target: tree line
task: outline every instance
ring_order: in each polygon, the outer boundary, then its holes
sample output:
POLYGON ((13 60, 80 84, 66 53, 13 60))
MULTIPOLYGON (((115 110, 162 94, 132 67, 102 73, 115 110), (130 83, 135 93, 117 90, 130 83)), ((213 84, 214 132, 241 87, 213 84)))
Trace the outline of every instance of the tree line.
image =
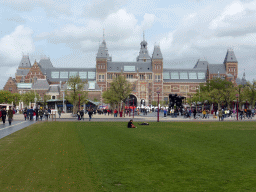
POLYGON ((218 104, 218 109, 220 109, 222 105, 223 107, 224 105, 227 109, 232 108, 232 104, 238 100, 239 105, 239 109, 241 109, 243 104, 248 103, 249 107, 253 107, 255 106, 256 96, 256 81, 254 80, 251 82, 246 82, 246 84, 237 86, 235 85, 231 82, 227 80, 220 78, 215 78, 211 80, 210 80, 206 83, 204 83, 200 84, 200 89, 197 89, 197 93, 187 100, 190 104, 194 102, 195 103, 199 102, 203 103, 214 104, 218 104))

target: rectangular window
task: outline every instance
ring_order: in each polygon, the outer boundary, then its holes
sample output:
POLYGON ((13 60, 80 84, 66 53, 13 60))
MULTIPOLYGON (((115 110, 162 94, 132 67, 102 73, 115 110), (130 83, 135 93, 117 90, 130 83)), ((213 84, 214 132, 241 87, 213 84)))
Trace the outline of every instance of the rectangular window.
POLYGON ((179 79, 179 75, 178 72, 171 72, 171 79, 179 79))
POLYGON ((205 73, 198 73, 198 79, 205 79, 205 73))
POLYGON ((147 74, 147 79, 152 79, 152 74, 147 74))
POLYGON ((124 71, 130 71, 134 72, 135 70, 135 66, 124 66, 124 71))
POLYGON ((103 74, 102 76, 102 80, 103 82, 105 78, 103 74))
POLYGON ((164 72, 163 75, 163 79, 170 79, 170 73, 168 72, 164 72))
POLYGON ((87 72, 79 72, 79 77, 82 79, 87 79, 87 72))
POLYGON ((59 72, 53 71, 51 73, 51 78, 59 78, 59 72))
POLYGON ((161 80, 161 75, 155 75, 155 82, 160 82, 161 80))
POLYGON ((189 79, 197 79, 197 74, 195 73, 189 73, 189 79))
POLYGON ((76 77, 78 74, 78 72, 72 71, 70 71, 69 74, 69 78, 72 77, 76 77))
POLYGON ((180 79, 188 79, 188 75, 187 72, 180 72, 180 79))
POLYGON ((95 89, 95 82, 89 82, 89 88, 87 89, 95 89))
POLYGON ((95 77, 95 72, 88 72, 88 79, 95 79, 96 75, 95 77))
POLYGON ((60 71, 60 78, 68 78, 68 72, 66 72, 62 71, 61 73, 60 71))

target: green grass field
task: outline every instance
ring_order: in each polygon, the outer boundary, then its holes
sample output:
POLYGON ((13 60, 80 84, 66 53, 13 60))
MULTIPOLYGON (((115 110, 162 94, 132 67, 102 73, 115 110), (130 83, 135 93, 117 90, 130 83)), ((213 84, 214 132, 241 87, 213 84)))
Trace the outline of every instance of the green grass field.
POLYGON ((185 122, 170 123, 158 122, 153 122, 148 126, 140 126, 136 124, 138 129, 126 129, 127 122, 46 122, 30 126, 12 134, 0 140, 0 191, 111 191, 198 191, 256 191, 256 134, 255 136, 256 126, 255 122, 185 122))

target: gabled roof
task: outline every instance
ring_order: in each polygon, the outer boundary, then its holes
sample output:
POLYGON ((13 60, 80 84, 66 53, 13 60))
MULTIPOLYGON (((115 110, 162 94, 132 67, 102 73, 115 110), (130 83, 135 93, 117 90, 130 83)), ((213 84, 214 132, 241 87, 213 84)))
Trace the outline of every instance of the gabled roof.
POLYGON ((47 80, 45 79, 37 79, 35 83, 32 85, 32 89, 39 90, 48 90, 49 88, 49 84, 47 80))
POLYGON ((161 47, 156 45, 155 44, 154 49, 152 56, 152 59, 163 59, 162 54, 160 48, 161 47))
POLYGON ((30 68, 31 66, 30 59, 29 61, 29 56, 27 55, 23 55, 18 68, 30 68))
POLYGON ((49 58, 43 58, 39 61, 38 65, 42 68, 44 69, 53 68, 53 66, 49 58))
POLYGON ((222 74, 226 74, 225 65, 223 64, 210 64, 208 65, 209 73, 212 74, 219 74, 217 73, 222 74))
POLYGON ((232 62, 230 63, 234 62, 232 63, 238 63, 238 62, 235 55, 233 50, 232 49, 228 49, 226 55, 224 62, 225 63, 227 63, 232 62))
POLYGON ((58 92, 60 91, 60 86, 58 85, 50 85, 49 88, 48 94, 49 93, 53 92, 51 93, 55 92, 53 93, 58 92))
POLYGON ((207 61, 204 59, 198 59, 198 60, 195 66, 194 65, 194 69, 207 69, 208 64, 209 65, 208 61, 207 61))
POLYGON ((30 70, 28 69, 17 69, 16 74, 18 76, 26 76, 30 70))

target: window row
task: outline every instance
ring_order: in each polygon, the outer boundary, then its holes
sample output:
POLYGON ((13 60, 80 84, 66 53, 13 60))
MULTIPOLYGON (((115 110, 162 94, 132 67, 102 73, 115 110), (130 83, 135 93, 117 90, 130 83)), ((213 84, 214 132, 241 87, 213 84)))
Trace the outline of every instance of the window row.
POLYGON ((205 73, 201 72, 195 73, 197 72, 164 72, 163 75, 163 79, 205 79, 205 73))
POLYGON ((105 69, 105 65, 98 64, 98 69, 105 69))
POLYGON ((76 77, 74 76, 80 75, 78 76, 82 79, 95 79, 95 72, 85 71, 87 72, 68 71, 70 72, 63 71, 59 72, 55 71, 52 71, 51 74, 51 78, 62 78, 66 79, 72 77, 76 77))

